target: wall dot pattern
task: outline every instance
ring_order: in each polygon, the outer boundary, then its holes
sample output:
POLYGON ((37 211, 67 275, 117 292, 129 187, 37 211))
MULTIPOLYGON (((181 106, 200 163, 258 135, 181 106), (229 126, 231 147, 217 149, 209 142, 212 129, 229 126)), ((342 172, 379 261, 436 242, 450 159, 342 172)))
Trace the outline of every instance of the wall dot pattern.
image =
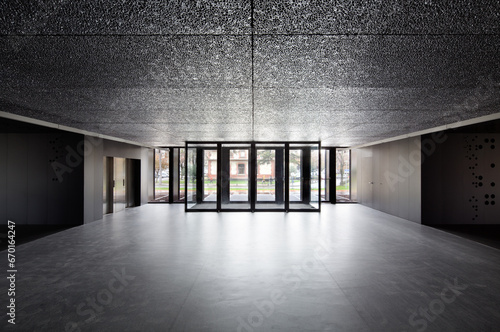
POLYGON ((48 156, 48 160, 49 166, 48 164, 49 173, 53 176, 50 178, 53 183, 59 181, 56 172, 62 173, 63 171, 59 165, 65 165, 65 149, 60 138, 60 135, 56 134, 52 134, 48 142, 49 143, 48 156))
POLYGON ((487 223, 487 220, 495 213, 492 209, 498 209, 496 202, 496 198, 498 194, 496 191, 496 183, 499 179, 499 175, 495 169, 499 156, 495 153, 496 143, 498 140, 497 134, 472 134, 468 135, 464 135, 464 142, 463 146, 465 154, 464 158, 466 161, 468 172, 464 172, 465 176, 464 180, 470 184, 470 189, 466 191, 470 193, 468 201, 471 221, 474 223, 487 223), (466 181, 468 177, 471 181, 466 181))

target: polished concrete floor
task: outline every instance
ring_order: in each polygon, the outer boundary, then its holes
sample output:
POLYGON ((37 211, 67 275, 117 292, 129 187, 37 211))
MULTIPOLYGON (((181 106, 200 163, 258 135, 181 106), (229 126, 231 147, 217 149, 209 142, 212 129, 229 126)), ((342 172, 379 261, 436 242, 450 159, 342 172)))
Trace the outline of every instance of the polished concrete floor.
MULTIPOLYGON (((149 204, 107 216, 101 221, 63 231, 16 247, 16 325, 9 325, 5 314, 0 329, 4 331, 332 331, 500 331, 500 250, 489 247, 436 229, 423 226, 358 205, 322 205, 322 213, 183 213, 184 205, 149 204)), ((0 280, 2 306, 6 312, 8 280, 4 276, 0 280)), ((5 250, 2 256, 7 265, 5 250)))

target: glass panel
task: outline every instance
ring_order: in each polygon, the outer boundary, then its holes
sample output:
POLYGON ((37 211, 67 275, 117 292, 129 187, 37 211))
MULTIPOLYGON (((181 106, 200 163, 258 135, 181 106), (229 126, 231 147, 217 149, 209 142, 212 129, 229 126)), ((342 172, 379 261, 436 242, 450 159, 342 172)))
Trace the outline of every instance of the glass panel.
POLYGON ((196 193, 196 148, 188 148, 187 151, 186 174, 187 188, 187 207, 190 208, 196 205, 197 200, 196 193))
POLYGON ((310 198, 310 203, 313 208, 319 208, 319 198, 320 200, 319 191, 319 186, 320 172, 319 168, 320 156, 320 152, 317 146, 311 148, 311 153, 310 162, 311 164, 310 168, 311 172, 310 179, 310 191, 311 189, 310 198))
POLYGON ((256 177, 257 185, 257 201, 275 201, 276 195, 275 181, 275 162, 276 150, 272 149, 267 149, 263 150, 257 150, 257 179, 256 177))
POLYGON ((350 195, 350 150, 346 149, 337 149, 336 152, 336 202, 351 202, 350 195))
POLYGON ((300 149, 289 150, 289 202, 297 201, 295 202, 301 202, 302 200, 302 150, 300 149))
POLYGON ((320 155, 319 144, 305 144, 300 148, 293 148, 289 150, 289 206, 290 210, 319 210, 320 198, 320 168, 320 155))
POLYGON ((179 179, 178 183, 179 189, 178 200, 177 198, 176 202, 183 202, 185 198, 185 176, 186 172, 185 153, 185 149, 183 148, 179 148, 179 152, 178 156, 179 160, 178 164, 179 170, 178 168, 179 179))
POLYGON ((169 202, 169 149, 155 149, 155 193, 154 195, 155 201, 164 202, 169 202))
MULTIPOLYGON (((253 206, 250 188, 256 189, 252 194, 256 195, 255 210, 283 210, 289 206, 290 210, 319 210, 321 200, 328 198, 329 164, 329 150, 319 150, 319 143, 294 143, 292 148, 285 144, 269 143, 251 145, 227 143, 218 145, 220 152, 215 144, 195 144, 187 143, 186 155, 181 152, 177 158, 177 148, 169 150, 173 155, 174 164, 170 168, 179 170, 178 181, 174 171, 174 182, 165 184, 167 189, 169 185, 174 187, 173 196, 176 200, 177 193, 175 189, 178 185, 186 190, 179 189, 180 198, 186 193, 186 205, 188 210, 216 210, 218 195, 221 199, 220 206, 223 210, 229 209, 250 210, 253 206), (285 178, 285 153, 288 153, 289 165, 289 178, 285 178), (285 181, 288 181, 290 206, 285 202, 285 181), (251 169, 251 160, 255 161, 256 169, 251 169)), ((163 166, 160 159, 167 158, 168 152, 163 154, 158 150, 157 174, 163 166)), ((163 185, 164 181, 156 180, 163 185)))
POLYGON ((284 150, 283 145, 276 145, 272 146, 267 144, 260 144, 256 146, 257 170, 256 180, 257 196, 256 209, 284 209, 284 196, 285 191, 284 180, 284 150))
POLYGON ((329 171, 330 165, 330 150, 328 149, 322 149, 321 152, 321 170, 320 174, 321 178, 321 200, 329 202, 330 200, 330 169, 329 171))
POLYGON ((230 170, 229 168, 230 176, 230 196, 229 198, 231 202, 249 202, 249 150, 247 149, 237 150, 232 148, 229 152, 230 170))
POLYGON ((203 202, 217 202, 217 150, 204 150, 204 157, 203 164, 204 162, 203 193, 203 202))

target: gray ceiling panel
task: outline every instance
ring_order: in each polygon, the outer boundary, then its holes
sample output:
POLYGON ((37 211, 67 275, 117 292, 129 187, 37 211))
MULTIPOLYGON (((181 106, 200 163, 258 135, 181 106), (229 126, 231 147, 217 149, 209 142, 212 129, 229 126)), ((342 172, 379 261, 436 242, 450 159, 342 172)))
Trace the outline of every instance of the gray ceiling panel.
MULTIPOLYGON (((367 88, 351 87, 328 89, 330 88, 256 88, 254 92, 255 98, 255 111, 277 111, 286 112, 290 111, 301 112, 336 111, 347 111, 404 110, 422 111, 431 110, 451 110, 474 106, 478 108, 486 108, 492 105, 498 105, 500 98, 498 87, 495 82, 489 81, 487 86, 480 82, 474 89, 429 89, 401 88, 397 89, 387 88, 367 88)), ((356 116, 356 114, 347 113, 345 115, 356 116)))
POLYGON ((301 127, 300 130, 293 131, 291 130, 284 131, 280 131, 280 126, 270 126, 262 127, 256 126, 255 135, 255 140, 258 141, 318 141, 320 138, 316 128, 308 127, 301 127))
POLYGON ((474 88, 480 79, 484 79, 493 74, 493 79, 499 79, 500 65, 497 58, 500 53, 500 36, 331 36, 305 35, 295 36, 272 35, 255 37, 255 83, 256 87, 273 88, 289 87, 314 88, 358 87, 375 88, 474 88))
POLYGON ((12 113, 150 145, 182 145, 185 141, 290 140, 320 140, 326 145, 347 146, 367 143, 447 124, 500 112, 500 2, 484 0, 473 1, 318 1, 273 1, 255 0, 253 14, 250 1, 121 1, 14 0, 0 2, 0 111, 12 113))
POLYGON ((245 0, 225 1, 161 1, 157 0, 149 1, 116 1, 112 0, 106 1, 82 0, 75 1, 65 0, 44 0, 38 1, 10 0, 0 2, 0 10, 3 14, 0 19, 0 34, 158 34, 239 34, 250 33, 251 21, 251 11, 250 2, 245 0))
POLYGON ((172 115, 176 118, 182 117, 183 121, 193 122, 193 118, 201 117, 205 121, 212 117, 216 122, 226 117, 233 120, 237 119, 247 124, 251 118, 251 89, 209 88, 180 89, 142 88, 136 88, 130 89, 126 88, 106 89, 87 88, 81 89, 45 89, 41 88, 35 89, 17 89, 0 87, 0 92, 4 100, 8 98, 11 102, 42 111, 57 113, 69 117, 76 113, 91 111, 102 112, 103 116, 128 112, 132 114, 137 113, 145 116, 147 121, 156 120, 172 115), (116 113, 106 114, 109 110, 116 113))
POLYGON ((242 132, 247 131, 246 139, 251 139, 251 89, 168 89, 154 88, 126 89, 122 88, 110 89, 42 89, 27 91, 27 90, 0 89, 1 96, 8 95, 8 101, 4 100, 0 105, 2 110, 21 115, 65 125, 85 130, 131 140, 131 132, 124 130, 118 132, 113 130, 113 125, 138 124, 146 124, 151 127, 150 137, 141 139, 144 144, 153 145, 158 134, 162 132, 176 133, 174 141, 164 141, 161 145, 170 145, 182 144, 186 139, 183 133, 193 131, 200 131, 204 135, 189 136, 191 140, 210 140, 221 136, 220 132, 225 132, 231 138, 229 131, 242 132))
POLYGON ((101 87, 105 88, 118 87, 175 87, 179 88, 212 87, 249 87, 251 83, 251 57, 250 36, 215 36, 54 36, 34 37, 25 36, 21 37, 0 37, 0 55, 3 63, 0 71, 3 85, 14 87, 101 87))
POLYGON ((345 0, 321 1, 294 1, 282 0, 276 1, 256 0, 254 13, 256 32, 262 34, 433 34, 467 34, 500 33, 500 2, 488 0, 467 1, 459 0, 432 1, 386 0, 361 1, 345 0))
MULTIPOLYGON (((3 14, 0 19, 0 34, 249 34, 251 30, 251 2, 243 0, 233 1, 137 1, 46 0, 37 1, 13 0, 1 2, 0 9, 3 14)), ((467 34, 500 33, 500 5, 498 1, 485 0, 469 1, 458 0, 450 1, 404 1, 396 0, 354 1, 348 0, 338 1, 281 1, 255 0, 254 5, 254 28, 256 33, 275 34, 416 34, 467 34)))

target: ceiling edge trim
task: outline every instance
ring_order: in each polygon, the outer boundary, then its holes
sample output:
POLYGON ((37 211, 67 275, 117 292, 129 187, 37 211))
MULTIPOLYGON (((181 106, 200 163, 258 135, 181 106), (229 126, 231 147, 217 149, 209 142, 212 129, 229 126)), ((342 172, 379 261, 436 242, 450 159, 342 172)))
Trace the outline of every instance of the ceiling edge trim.
POLYGON ((96 133, 67 126, 57 124, 45 121, 27 117, 11 113, 0 111, 0 117, 23 122, 37 125, 52 128, 84 135, 97 137, 100 138, 129 144, 136 145, 142 147, 153 148, 155 147, 145 145, 138 142, 128 140, 106 135, 96 133))
POLYGON ((490 114, 485 116, 457 122, 449 124, 431 128, 407 134, 394 137, 373 142, 352 147, 350 149, 357 149, 380 144, 390 142, 423 135, 440 131, 457 128, 489 121, 500 119, 500 112, 498 113, 490 114))

